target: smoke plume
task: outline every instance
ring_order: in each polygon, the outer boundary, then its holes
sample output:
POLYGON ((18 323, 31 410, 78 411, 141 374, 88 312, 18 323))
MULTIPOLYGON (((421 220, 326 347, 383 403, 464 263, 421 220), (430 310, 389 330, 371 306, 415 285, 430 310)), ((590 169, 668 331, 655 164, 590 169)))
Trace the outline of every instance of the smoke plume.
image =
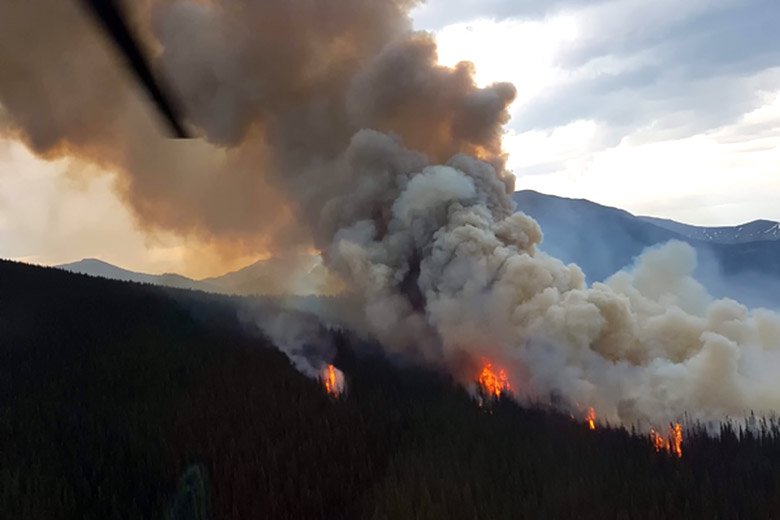
MULTIPOLYGON (((697 261, 692 248, 678 242, 645 253, 632 269, 588 288, 581 270, 540 252, 542 233, 535 221, 513 208, 511 175, 505 172, 501 138, 515 90, 505 82, 478 89, 469 62, 450 68, 438 66, 433 36, 412 31, 407 12, 415 2, 400 0, 147 1, 133 11, 160 73, 180 96, 190 127, 204 139, 185 143, 168 141, 88 19, 72 4, 57 0, 0 3, 0 128, 44 157, 71 156, 118 172, 117 188, 143 227, 164 229, 210 241, 225 251, 279 252, 315 247, 361 302, 367 326, 388 350, 445 369, 465 384, 473 383, 486 359, 506 372, 518 399, 567 407, 593 406, 599 419, 651 428, 687 415, 706 421, 780 410, 780 316, 764 310, 751 311, 730 299, 713 300, 692 276, 697 261)), ((282 317, 262 326, 297 358, 299 330, 282 317)))
POLYGON ((349 189, 349 179, 340 179, 338 162, 351 136, 363 126, 405 134, 406 143, 440 161, 459 151, 478 154, 501 166, 501 124, 507 120, 506 106, 513 100, 514 88, 506 83, 478 90, 468 63, 451 69, 436 65, 436 51, 432 36, 413 32, 406 12, 415 2, 404 0, 349 0, 337 2, 270 1, 151 1, 127 4, 155 58, 156 67, 187 112, 189 123, 205 140, 177 141, 167 139, 155 116, 95 24, 74 1, 34 0, 4 3, 0 7, 0 102, 7 116, 0 119, 0 133, 17 137, 42 157, 74 157, 118 172, 117 187, 139 224, 149 230, 166 230, 214 243, 224 254, 309 251, 312 242, 319 242, 310 230, 330 196, 349 189))
POLYGON ((329 336, 329 332, 314 315, 298 311, 272 311, 268 310, 247 318, 247 322, 253 322, 288 358, 301 373, 313 378, 319 377, 325 365, 325 360, 331 360, 335 355, 335 348, 329 336))

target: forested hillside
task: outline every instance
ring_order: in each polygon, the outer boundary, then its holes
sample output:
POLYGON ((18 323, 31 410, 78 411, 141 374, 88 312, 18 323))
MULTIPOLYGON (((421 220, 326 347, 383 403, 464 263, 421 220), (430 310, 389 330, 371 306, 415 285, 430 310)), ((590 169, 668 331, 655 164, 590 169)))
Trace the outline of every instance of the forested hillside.
POLYGON ((10 262, 0 262, 0 519, 85 518, 219 518, 355 519, 680 518, 770 518, 780 516, 780 439, 775 423, 764 423, 752 434, 726 429, 717 439, 686 431, 682 458, 653 450, 648 438, 601 426, 594 431, 567 416, 539 409, 524 409, 505 399, 482 407, 443 374, 390 362, 346 334, 333 335, 341 351, 335 363, 347 376, 349 391, 337 399, 327 395, 320 383, 300 375, 269 342, 247 330, 237 319, 241 299, 95 278, 10 262))

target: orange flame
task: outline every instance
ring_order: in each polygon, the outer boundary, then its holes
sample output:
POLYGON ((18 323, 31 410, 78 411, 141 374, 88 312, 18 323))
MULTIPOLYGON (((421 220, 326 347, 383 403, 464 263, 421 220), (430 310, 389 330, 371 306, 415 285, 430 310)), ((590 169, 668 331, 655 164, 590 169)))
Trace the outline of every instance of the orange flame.
POLYGON ((502 368, 499 371, 497 376, 492 369, 492 363, 487 362, 482 370, 478 378, 478 382, 488 393, 494 395, 497 399, 501 394, 503 392, 508 392, 512 390, 505 372, 502 368))
POLYGON ((662 436, 656 433, 654 429, 651 429, 650 434, 650 439, 653 446, 656 452, 659 453, 665 446, 665 442, 662 436))
POLYGON ((653 429, 651 429, 650 438, 652 444, 656 452, 659 452, 664 449, 669 453, 674 455, 680 459, 682 456, 682 430, 679 422, 669 426, 669 435, 666 440, 653 429))
POLYGON ((670 437, 670 443, 667 444, 667 451, 674 454, 679 458, 683 457, 682 456, 682 451, 681 447, 682 443, 682 434, 681 427, 680 423, 675 423, 675 425, 670 427, 669 431, 670 437))
POLYGON ((323 380, 324 385, 327 392, 328 393, 336 397, 339 395, 335 371, 335 367, 330 363, 327 368, 327 373, 324 375, 323 380))
POLYGON ((595 430, 595 412, 593 407, 590 407, 587 419, 588 425, 590 430, 595 430))

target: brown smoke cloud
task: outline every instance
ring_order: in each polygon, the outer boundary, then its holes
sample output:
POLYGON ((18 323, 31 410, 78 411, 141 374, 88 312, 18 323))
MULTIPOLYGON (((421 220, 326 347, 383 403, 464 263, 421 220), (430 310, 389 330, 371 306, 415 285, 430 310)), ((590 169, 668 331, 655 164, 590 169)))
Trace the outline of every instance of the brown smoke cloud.
POLYGON ((19 137, 36 153, 46 158, 74 157, 118 173, 117 190, 141 226, 149 230, 168 230, 197 237, 228 256, 245 255, 248 251, 264 252, 278 243, 288 244, 280 237, 306 237, 305 231, 296 227, 294 215, 272 185, 256 172, 263 165, 261 152, 255 148, 219 149, 204 141, 173 141, 166 138, 154 112, 94 25, 75 2, 36 0, 32 2, 4 2, 0 8, 0 101, 7 115, 3 122, 2 134, 19 137))
POLYGON ((480 89, 474 84, 470 64, 451 69, 437 66, 435 44, 430 36, 412 32, 407 12, 416 2, 405 0, 352 0, 336 2, 273 0, 260 2, 164 0, 125 4, 159 72, 183 103, 188 122, 204 139, 193 141, 168 140, 156 115, 93 22, 74 1, 34 0, 3 3, 0 7, 0 103, 8 116, 0 120, 2 134, 18 137, 43 158, 73 156, 121 174, 116 187, 142 228, 175 232, 212 244, 227 256, 302 252, 321 240, 310 235, 324 203, 347 188, 338 173, 338 163, 353 134, 364 126, 402 134, 408 144, 439 161, 457 152, 478 153, 498 165, 502 164, 501 131, 515 89, 507 84, 480 89))

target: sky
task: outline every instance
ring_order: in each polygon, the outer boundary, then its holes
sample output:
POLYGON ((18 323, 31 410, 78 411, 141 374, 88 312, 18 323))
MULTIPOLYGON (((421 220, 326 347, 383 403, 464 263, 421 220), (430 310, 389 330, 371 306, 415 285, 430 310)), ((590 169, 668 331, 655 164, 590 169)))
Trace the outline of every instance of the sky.
MULTIPOLYGON (((511 80, 519 90, 504 141, 517 188, 569 197, 584 198, 639 214, 664 217, 699 225, 731 225, 761 218, 780 220, 780 180, 780 35, 780 4, 774 0, 548 0, 431 0, 413 12, 415 27, 436 33, 441 64, 451 65, 465 59, 475 63, 480 85, 511 80)), ((171 235, 141 233, 114 193, 112 174, 84 175, 85 165, 66 160, 47 162, 34 157, 20 144, 0 139, 0 256, 53 265, 93 256, 130 269, 155 273, 173 271, 196 276, 218 275, 199 257, 197 273, 189 260, 202 253, 184 239, 171 235)))

